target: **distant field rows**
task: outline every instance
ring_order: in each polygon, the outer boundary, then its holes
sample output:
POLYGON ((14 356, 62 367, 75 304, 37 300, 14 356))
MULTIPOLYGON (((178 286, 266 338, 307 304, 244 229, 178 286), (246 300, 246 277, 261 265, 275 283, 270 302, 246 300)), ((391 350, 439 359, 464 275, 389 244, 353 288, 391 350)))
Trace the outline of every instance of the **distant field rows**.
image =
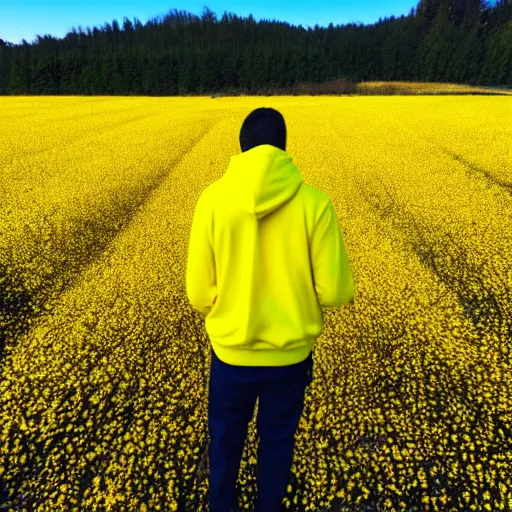
MULTIPOLYGON (((394 97, 150 98, 0 98, 0 333, 5 345, 0 388, 0 476, 20 505, 72 510, 204 510, 207 499, 207 392, 210 352, 203 319, 186 301, 184 277, 189 233, 196 200, 203 188, 223 175, 231 155, 239 152, 238 135, 243 118, 257 106, 272 106, 283 113, 288 129, 287 149, 307 182, 329 194, 339 217, 356 282, 355 304, 324 312, 325 329, 314 349, 315 373, 297 435, 297 445, 287 503, 295 510, 343 510, 342 504, 357 503, 386 510, 478 510, 499 510, 512 496, 512 387, 510 342, 512 335, 512 135, 510 99, 503 97, 394 97)), ((239 478, 240 506, 254 503, 257 437, 253 418, 239 478)))

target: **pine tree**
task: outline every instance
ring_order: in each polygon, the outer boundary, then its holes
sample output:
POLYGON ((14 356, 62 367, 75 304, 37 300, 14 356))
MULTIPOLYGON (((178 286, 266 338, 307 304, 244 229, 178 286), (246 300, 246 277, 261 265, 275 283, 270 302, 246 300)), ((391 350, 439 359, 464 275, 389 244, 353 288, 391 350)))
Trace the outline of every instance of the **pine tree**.
POLYGON ((417 9, 419 14, 424 17, 429 21, 433 21, 436 17, 438 12, 441 5, 442 0, 420 0, 419 4, 417 9))

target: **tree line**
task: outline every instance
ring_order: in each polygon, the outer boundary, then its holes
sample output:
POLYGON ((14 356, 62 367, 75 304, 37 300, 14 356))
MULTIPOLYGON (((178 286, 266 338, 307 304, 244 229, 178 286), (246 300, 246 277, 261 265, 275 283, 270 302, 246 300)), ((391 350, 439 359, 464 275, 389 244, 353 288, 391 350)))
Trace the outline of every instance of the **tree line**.
POLYGON ((248 94, 288 88, 305 83, 317 84, 341 78, 351 82, 374 80, 429 81, 512 87, 512 0, 497 0, 493 5, 485 0, 422 0, 406 15, 381 19, 372 24, 353 23, 310 28, 267 19, 256 22, 252 15, 244 18, 225 11, 220 19, 206 6, 200 16, 174 9, 164 16, 152 18, 143 25, 138 18, 124 18, 122 25, 115 19, 101 27, 73 28, 62 38, 38 34, 31 44, 24 39, 19 45, 0 39, 0 94, 133 95, 170 95, 207 94, 242 91, 248 94))

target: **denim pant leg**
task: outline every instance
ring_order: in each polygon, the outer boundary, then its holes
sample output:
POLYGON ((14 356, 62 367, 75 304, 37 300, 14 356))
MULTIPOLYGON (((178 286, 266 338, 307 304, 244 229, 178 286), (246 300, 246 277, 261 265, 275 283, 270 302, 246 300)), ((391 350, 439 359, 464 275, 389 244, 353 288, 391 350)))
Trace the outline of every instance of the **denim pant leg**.
POLYGON ((295 434, 303 409, 305 388, 310 384, 312 375, 312 353, 305 361, 282 368, 266 368, 268 377, 260 389, 257 424, 259 437, 257 486, 258 490, 255 512, 278 512, 282 509, 282 500, 286 495, 293 458, 295 434))
POLYGON ((210 439, 209 454, 210 473, 209 478, 209 512, 230 512, 235 505, 236 493, 236 483, 248 427, 253 415, 258 389, 259 367, 238 367, 226 364, 219 359, 212 349, 212 358, 209 389, 208 422, 210 439))

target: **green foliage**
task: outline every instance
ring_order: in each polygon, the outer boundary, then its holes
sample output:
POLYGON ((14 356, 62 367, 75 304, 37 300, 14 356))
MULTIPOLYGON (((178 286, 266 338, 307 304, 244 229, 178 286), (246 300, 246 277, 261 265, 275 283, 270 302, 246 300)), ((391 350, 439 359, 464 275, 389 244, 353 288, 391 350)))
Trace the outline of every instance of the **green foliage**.
POLYGON ((486 48, 486 53, 485 66, 483 70, 483 77, 490 83, 500 84, 505 83, 511 84, 512 68, 512 20, 506 24, 495 29, 489 38, 486 48))
POLYGON ((148 95, 209 94, 227 91, 253 92, 290 87, 304 83, 322 83, 341 77, 355 81, 367 80, 432 81, 512 86, 512 1, 499 0, 492 6, 484 0, 422 0, 407 16, 385 18, 372 25, 350 24, 306 29, 283 22, 264 20, 256 22, 252 16, 245 18, 225 12, 220 19, 206 6, 200 16, 174 9, 161 18, 151 19, 144 25, 136 18, 132 21, 125 17, 122 24, 114 20, 101 27, 72 29, 62 40, 47 35, 19 45, 0 40, 0 94, 93 94, 148 95))

